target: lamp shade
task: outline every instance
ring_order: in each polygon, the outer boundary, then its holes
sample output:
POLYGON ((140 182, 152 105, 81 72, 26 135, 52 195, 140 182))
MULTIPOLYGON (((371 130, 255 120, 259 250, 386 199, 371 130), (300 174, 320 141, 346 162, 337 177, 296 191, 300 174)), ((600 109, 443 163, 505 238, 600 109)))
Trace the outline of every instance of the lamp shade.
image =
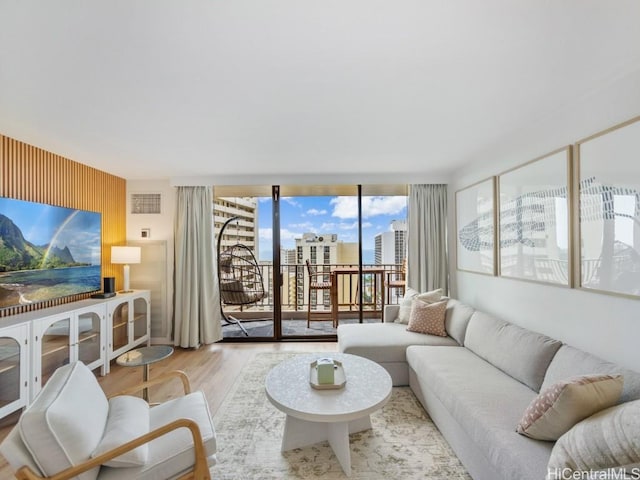
POLYGON ((136 264, 140 263, 141 259, 141 248, 134 246, 111 246, 111 263, 116 264, 136 264))

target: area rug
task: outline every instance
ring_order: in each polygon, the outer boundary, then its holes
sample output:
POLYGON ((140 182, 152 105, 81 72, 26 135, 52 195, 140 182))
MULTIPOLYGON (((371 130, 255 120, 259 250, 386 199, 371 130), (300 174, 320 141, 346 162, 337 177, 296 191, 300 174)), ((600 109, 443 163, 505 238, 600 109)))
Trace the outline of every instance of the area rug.
POLYGON ((325 442, 285 452, 280 451, 285 415, 270 404, 264 392, 264 382, 269 369, 295 354, 289 353, 259 353, 246 364, 237 380, 214 417, 218 450, 218 463, 212 470, 213 478, 226 480, 235 479, 320 479, 393 480, 440 480, 471 479, 463 467, 408 387, 394 388, 391 399, 385 407, 371 415, 373 429, 350 435, 352 471, 350 478, 344 474, 329 444, 325 442))

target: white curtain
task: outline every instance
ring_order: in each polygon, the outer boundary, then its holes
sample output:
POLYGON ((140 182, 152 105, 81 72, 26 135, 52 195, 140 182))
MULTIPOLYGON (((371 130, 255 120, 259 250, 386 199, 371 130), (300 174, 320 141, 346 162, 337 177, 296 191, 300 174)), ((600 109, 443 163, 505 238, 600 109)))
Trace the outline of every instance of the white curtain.
POLYGON ((210 187, 178 187, 175 229, 175 282, 174 345, 185 348, 194 347, 222 340, 221 317, 216 267, 214 260, 213 221, 213 193, 210 187))
POLYGON ((409 185, 408 215, 408 243, 407 266, 407 286, 421 292, 441 288, 448 294, 447 219, 447 185, 409 185))

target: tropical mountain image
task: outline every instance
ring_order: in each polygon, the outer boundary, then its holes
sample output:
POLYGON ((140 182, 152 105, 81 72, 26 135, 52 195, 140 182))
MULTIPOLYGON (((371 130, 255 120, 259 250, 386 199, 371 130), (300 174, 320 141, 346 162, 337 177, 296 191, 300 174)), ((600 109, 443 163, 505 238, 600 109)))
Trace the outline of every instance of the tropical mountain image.
POLYGON ((85 266, 89 264, 75 261, 68 247, 60 248, 47 245, 37 246, 26 240, 20 228, 15 225, 12 220, 4 215, 0 214, 0 272, 49 268, 56 268, 74 266, 85 266))
POLYGON ((0 197, 0 308, 33 303, 75 294, 99 290, 101 279, 101 215, 97 213, 0 197))

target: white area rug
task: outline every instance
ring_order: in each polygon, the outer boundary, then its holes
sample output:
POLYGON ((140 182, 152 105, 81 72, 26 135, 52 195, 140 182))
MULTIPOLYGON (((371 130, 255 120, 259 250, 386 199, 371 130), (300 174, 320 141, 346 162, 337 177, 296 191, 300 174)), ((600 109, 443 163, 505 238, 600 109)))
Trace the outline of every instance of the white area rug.
POLYGON ((260 353, 249 361, 214 417, 218 449, 217 458, 219 463, 212 470, 213 479, 321 479, 392 480, 440 480, 471 479, 463 467, 408 387, 394 388, 391 399, 385 407, 371 415, 373 429, 350 435, 352 471, 351 477, 346 477, 327 442, 282 453, 280 449, 285 415, 270 404, 264 392, 264 381, 269 369, 285 359, 291 357, 293 353, 260 353))

